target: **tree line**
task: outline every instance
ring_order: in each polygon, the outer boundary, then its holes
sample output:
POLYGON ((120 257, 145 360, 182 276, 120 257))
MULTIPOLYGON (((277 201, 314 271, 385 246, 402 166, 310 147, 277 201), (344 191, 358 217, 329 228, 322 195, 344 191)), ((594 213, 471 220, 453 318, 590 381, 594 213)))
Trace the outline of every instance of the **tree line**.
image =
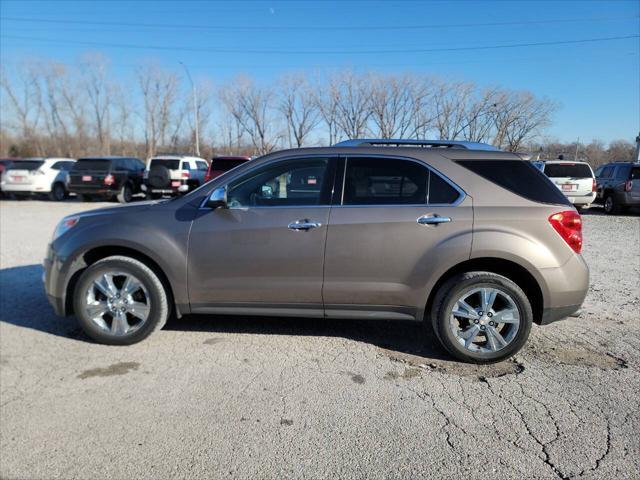
POLYGON ((5 156, 44 156, 131 155, 149 157, 161 152, 193 153, 197 118, 202 157, 217 154, 238 154, 261 155, 279 148, 330 145, 340 140, 366 137, 385 138, 427 138, 485 142, 510 151, 520 151, 537 145, 558 106, 555 102, 526 92, 414 74, 386 74, 345 70, 313 77, 303 73, 289 73, 268 84, 259 83, 248 76, 240 76, 215 89, 210 81, 199 81, 192 96, 192 86, 177 69, 171 70, 152 63, 139 64, 130 80, 119 79, 110 71, 108 58, 94 54, 82 57, 77 68, 54 62, 27 62, 10 71, 3 70, 0 78, 2 111, 0 130, 0 155, 5 156))

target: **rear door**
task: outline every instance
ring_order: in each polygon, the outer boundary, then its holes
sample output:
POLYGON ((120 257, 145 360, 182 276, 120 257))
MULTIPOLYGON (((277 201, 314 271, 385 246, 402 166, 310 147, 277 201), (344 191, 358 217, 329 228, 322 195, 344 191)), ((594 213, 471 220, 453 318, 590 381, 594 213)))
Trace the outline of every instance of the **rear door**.
POLYGON ((228 184, 228 208, 202 209, 193 223, 190 235, 188 266, 189 293, 192 311, 196 313, 224 313, 230 309, 247 313, 264 313, 267 308, 273 313, 322 316, 322 281, 326 234, 334 176, 334 159, 323 157, 278 160, 246 173, 228 184))
POLYGON ((332 207, 327 236, 323 297, 326 315, 331 317, 366 316, 389 318, 420 318, 427 300, 425 289, 442 257, 468 259, 470 254, 473 213, 471 199, 460 190, 424 163, 408 159, 354 156, 346 159, 341 201, 332 207))

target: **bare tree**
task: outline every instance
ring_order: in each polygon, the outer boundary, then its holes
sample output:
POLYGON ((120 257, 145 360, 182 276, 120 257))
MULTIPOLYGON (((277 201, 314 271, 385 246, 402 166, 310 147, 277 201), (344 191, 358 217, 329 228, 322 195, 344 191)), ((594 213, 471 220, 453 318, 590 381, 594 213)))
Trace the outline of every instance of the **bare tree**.
POLYGON ((112 107, 111 102, 113 88, 109 83, 107 77, 108 62, 106 58, 99 54, 85 56, 82 62, 82 71, 84 75, 84 84, 92 110, 94 122, 94 126, 99 146, 100 154, 111 155, 111 125, 110 116, 112 107))
POLYGON ((372 76, 370 101, 371 117, 373 122, 377 128, 379 138, 404 138, 416 128, 416 116, 420 110, 416 108, 417 103, 422 101, 419 85, 414 77, 406 75, 400 77, 393 75, 388 76, 380 75, 372 76))
POLYGON ((274 120, 271 115, 273 107, 273 92, 269 89, 256 86, 251 80, 245 77, 240 77, 221 91, 221 99, 229 112, 235 119, 250 139, 258 154, 270 153, 277 146, 278 136, 275 132, 274 120))
POLYGON ((177 74, 165 71, 153 64, 148 64, 137 69, 138 81, 143 99, 144 112, 143 116, 144 122, 144 133, 147 158, 155 155, 159 146, 165 146, 170 125, 173 120, 174 108, 177 97, 179 84, 177 74))
POLYGON ((316 84, 314 90, 313 98, 320 114, 320 116, 327 129, 328 137, 328 144, 332 145, 337 141, 338 135, 338 126, 337 122, 338 108, 338 89, 334 82, 329 82, 328 85, 316 84))
POLYGON ((368 76, 356 74, 352 72, 347 72, 342 74, 335 76, 330 80, 333 85, 332 90, 335 94, 336 112, 336 124, 340 132, 348 139, 353 139, 365 136, 368 129, 368 122, 371 115, 370 105, 371 95, 370 85, 368 76))
POLYGON ((320 122, 320 114, 319 107, 312 94, 311 89, 304 76, 300 75, 294 75, 281 78, 279 86, 280 98, 278 109, 286 119, 289 144, 290 147, 301 147, 307 137, 320 122))

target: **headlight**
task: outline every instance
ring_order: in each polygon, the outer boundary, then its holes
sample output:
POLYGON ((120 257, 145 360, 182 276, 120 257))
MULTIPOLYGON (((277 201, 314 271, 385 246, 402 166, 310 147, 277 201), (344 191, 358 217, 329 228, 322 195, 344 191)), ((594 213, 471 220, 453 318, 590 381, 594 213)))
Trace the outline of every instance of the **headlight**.
POLYGON ((56 227, 53 235, 52 242, 54 241, 73 227, 77 224, 80 219, 80 216, 69 216, 71 217, 66 217, 62 219, 56 227))

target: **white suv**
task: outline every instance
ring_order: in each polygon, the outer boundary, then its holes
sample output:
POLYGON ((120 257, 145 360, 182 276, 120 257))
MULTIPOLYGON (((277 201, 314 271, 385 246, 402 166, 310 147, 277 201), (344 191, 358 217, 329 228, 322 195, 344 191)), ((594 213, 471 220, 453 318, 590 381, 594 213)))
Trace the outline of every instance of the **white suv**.
POLYGON ((75 163, 75 159, 61 158, 31 158, 23 160, 16 160, 3 174, 0 185, 3 192, 9 195, 18 196, 30 196, 40 194, 47 194, 51 200, 60 201, 68 197, 69 171, 75 163))
POLYGON ((595 176, 592 169, 588 163, 584 162, 575 162, 559 160, 545 162, 543 172, 549 177, 576 208, 583 209, 587 209, 596 197, 596 185, 595 176))
POLYGON ((144 174, 144 181, 141 189, 145 191, 148 197, 155 198, 165 195, 181 194, 193 190, 205 182, 205 178, 208 168, 208 162, 201 158, 197 157, 170 155, 166 155, 151 158, 148 162, 144 174))

